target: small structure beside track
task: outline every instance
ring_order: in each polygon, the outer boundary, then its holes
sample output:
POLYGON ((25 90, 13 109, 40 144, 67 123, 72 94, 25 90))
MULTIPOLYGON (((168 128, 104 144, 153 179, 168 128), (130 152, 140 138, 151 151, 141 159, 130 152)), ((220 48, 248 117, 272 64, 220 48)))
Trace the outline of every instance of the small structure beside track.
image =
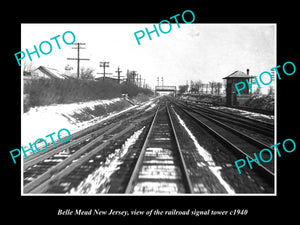
POLYGON ((242 95, 242 96, 237 97, 237 92, 235 86, 236 83, 241 82, 246 82, 246 79, 251 79, 251 76, 249 76, 249 69, 247 69, 247 74, 241 71, 236 71, 226 77, 222 78, 226 80, 226 104, 229 105, 240 105, 242 104, 250 98, 249 89, 248 87, 247 87, 241 91, 242 95))

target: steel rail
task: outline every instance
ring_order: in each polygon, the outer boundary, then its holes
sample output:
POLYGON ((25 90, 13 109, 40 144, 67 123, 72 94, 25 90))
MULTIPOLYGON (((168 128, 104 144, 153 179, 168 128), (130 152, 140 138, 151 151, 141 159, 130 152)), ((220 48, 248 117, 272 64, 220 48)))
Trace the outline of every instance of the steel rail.
MULTIPOLYGON (((97 146, 97 142, 101 141, 101 139, 104 134, 99 137, 88 144, 82 147, 82 149, 78 150, 80 153, 71 156, 46 172, 28 184, 24 188, 24 193, 41 193, 47 190, 48 186, 52 183, 58 180, 72 172, 76 168, 80 166, 85 162, 93 157, 100 152, 114 141, 121 137, 132 130, 135 129, 136 125, 146 120, 150 119, 153 116, 147 116, 139 119, 132 123, 127 127, 121 131, 119 133, 115 134, 104 142, 97 146), (87 152, 84 157, 80 157, 90 148, 93 148, 87 152), (77 162, 72 162, 75 158, 77 162)), ((119 129, 119 125, 110 129, 111 133, 112 132, 119 129)))
MULTIPOLYGON (((60 171, 64 169, 67 165, 72 163, 72 161, 79 157, 86 151, 98 143, 101 142, 104 137, 105 134, 101 135, 84 146, 67 158, 53 167, 49 168, 46 172, 42 174, 26 185, 24 187, 24 193, 30 192, 33 189, 60 171)), ((111 132, 117 129, 118 129, 119 125, 114 127, 110 127, 110 129, 106 130, 111 132)))
MULTIPOLYGON (((231 112, 222 111, 217 109, 213 109, 206 107, 204 107, 194 103, 187 103, 191 106, 202 110, 211 111, 221 114, 225 116, 232 116, 246 120, 250 122, 253 122, 261 124, 261 125, 267 127, 272 128, 275 126, 272 124, 264 121, 260 121, 252 118, 248 118, 244 116, 236 114, 230 113, 231 112)), ((181 100, 179 100, 181 104, 184 104, 185 102, 181 100)))
MULTIPOLYGON (((235 154, 239 155, 241 157, 247 157, 251 160, 253 160, 253 157, 248 154, 241 149, 221 134, 213 129, 196 117, 186 110, 177 105, 174 106, 176 106, 183 112, 203 127, 217 139, 219 140, 226 145, 230 147, 229 150, 230 150, 235 154)), ((272 185, 274 184, 274 173, 264 166, 259 164, 255 161, 254 167, 264 178, 265 176, 266 181, 272 185)))
MULTIPOLYGON (((203 113, 208 114, 212 117, 216 118, 216 119, 231 123, 245 128, 249 130, 252 130, 260 133, 269 137, 274 137, 274 127, 272 124, 261 121, 256 120, 238 115, 234 115, 234 114, 206 108, 194 105, 190 105, 189 109, 193 110, 195 112, 199 112, 203 113)), ((182 105, 184 107, 188 107, 181 103, 177 103, 182 105)))
POLYGON ((93 131, 92 132, 85 135, 69 142, 59 146, 53 149, 42 154, 40 154, 35 157, 30 158, 29 160, 25 160, 25 161, 23 164, 23 169, 25 170, 29 167, 34 165, 46 159, 51 157, 56 154, 66 149, 71 148, 77 145, 86 140, 95 137, 93 136, 98 136, 99 134, 103 134, 106 132, 110 131, 110 129, 120 125, 120 122, 116 122, 104 127, 99 130, 93 131))
POLYGON ((157 117, 158 112, 160 107, 160 105, 159 105, 154 115, 150 126, 147 133, 145 140, 141 149, 141 151, 134 168, 127 185, 125 191, 125 193, 131 193, 133 190, 135 182, 136 181, 139 174, 140 168, 142 166, 143 160, 146 150, 147 144, 148 144, 150 135, 153 129, 154 124, 157 117))
MULTIPOLYGON (((168 105, 166 103, 167 118, 169 122, 171 130, 172 136, 174 137, 177 151, 175 153, 178 160, 179 167, 181 170, 181 178, 186 193, 193 193, 193 190, 191 181, 189 177, 187 167, 185 163, 181 148, 179 142, 179 141, 170 112, 168 108, 168 105)), ((139 177, 139 173, 143 164, 144 159, 146 151, 149 141, 151 135, 153 131, 153 128, 157 119, 159 110, 161 106, 160 104, 154 116, 150 126, 147 133, 145 140, 141 149, 141 151, 134 168, 127 185, 125 191, 125 193, 132 193, 135 185, 139 179, 139 181, 144 180, 137 177, 139 177)), ((153 178, 153 182, 154 181, 158 179, 153 178)), ((151 180, 151 178, 147 178, 147 180, 151 180)))
POLYGON ((182 152, 176 131, 172 119, 169 109, 168 105, 166 105, 168 116, 171 126, 173 134, 175 139, 180 161, 180 165, 181 165, 184 177, 185 182, 185 186, 187 193, 193 193, 193 190, 192 183, 188 174, 187 166, 186 166, 182 152))
POLYGON ((211 121, 228 130, 236 135, 237 135, 243 139, 254 144, 255 145, 260 147, 261 148, 266 148, 272 150, 270 151, 274 151, 274 150, 270 148, 270 147, 263 143, 253 138, 248 136, 233 128, 221 122, 216 119, 212 118, 212 116, 207 115, 189 108, 185 107, 187 109, 188 109, 193 112, 200 115, 205 118, 211 121))
MULTIPOLYGON (((142 105, 135 105, 135 106, 125 110, 118 114, 115 114, 110 116, 103 119, 99 122, 82 130, 72 134, 72 138, 70 142, 66 143, 59 142, 57 143, 55 148, 52 143, 48 143, 48 147, 46 152, 40 153, 33 155, 32 155, 26 159, 27 158, 24 158, 23 167, 24 170, 30 166, 31 166, 46 159, 67 148, 70 148, 78 144, 83 141, 94 137, 105 132, 111 128, 120 124, 120 123, 119 119, 117 122, 112 122, 108 125, 101 127, 103 123, 111 122, 109 121, 111 120, 115 120, 115 119, 133 111, 137 108, 141 106, 142 105)), ((140 116, 139 111, 138 113, 125 119, 125 121, 136 118, 136 117, 140 116)), ((147 101, 143 104, 146 104, 151 101, 152 101, 152 99, 147 101)), ((157 101, 155 98, 155 102, 157 101)))

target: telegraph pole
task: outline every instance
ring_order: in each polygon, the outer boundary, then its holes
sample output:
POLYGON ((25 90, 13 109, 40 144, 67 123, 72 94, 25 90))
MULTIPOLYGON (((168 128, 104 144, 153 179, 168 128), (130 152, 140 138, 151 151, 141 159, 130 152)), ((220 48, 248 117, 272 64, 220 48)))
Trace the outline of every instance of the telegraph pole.
POLYGON ((135 74, 137 75, 136 78, 136 86, 139 87, 139 74, 135 74))
POLYGON ((90 60, 88 59, 80 58, 80 49, 86 49, 82 47, 79 46, 81 45, 85 45, 85 43, 73 43, 73 45, 77 45, 77 47, 73 47, 72 49, 76 49, 78 50, 77 53, 77 58, 67 58, 67 60, 77 60, 77 79, 79 79, 80 69, 80 60, 90 60))
POLYGON ((157 83, 158 81, 157 86, 159 86, 159 77, 157 77, 157 83))
POLYGON ((135 80, 136 74, 137 76, 136 71, 132 71, 132 77, 133 75, 132 81, 135 86, 135 82, 137 82, 135 80))
POLYGON ((145 78, 141 80, 143 80, 143 88, 146 88, 145 83, 146 79, 145 78))
POLYGON ((112 73, 107 73, 105 72, 105 68, 108 67, 109 67, 109 62, 103 61, 104 62, 100 62, 100 67, 103 67, 103 73, 96 73, 99 74, 103 74, 103 82, 105 78, 105 76, 107 74, 112 75, 112 73))
POLYGON ((118 65, 118 69, 119 70, 115 71, 118 75, 118 83, 120 83, 120 76, 121 78, 120 73, 123 71, 120 71, 120 69, 118 65))
POLYGON ((139 81, 139 87, 142 87, 142 82, 141 79, 142 81, 141 76, 140 74, 139 81))
POLYGON ((162 86, 163 88, 163 77, 161 77, 162 86))
POLYGON ((128 69, 127 68, 126 78, 126 82, 127 84, 130 83, 130 73, 128 69))

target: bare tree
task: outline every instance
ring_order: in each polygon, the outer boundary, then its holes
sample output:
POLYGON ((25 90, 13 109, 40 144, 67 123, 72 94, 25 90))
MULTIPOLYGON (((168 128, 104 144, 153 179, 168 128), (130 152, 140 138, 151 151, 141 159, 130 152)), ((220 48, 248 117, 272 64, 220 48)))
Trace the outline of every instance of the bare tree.
POLYGON ((211 94, 214 94, 214 90, 216 86, 216 82, 212 81, 208 83, 210 84, 209 85, 211 89, 211 94))
POLYGON ((267 95, 274 98, 274 87, 273 86, 269 86, 268 93, 267 95))
POLYGON ((95 69, 91 68, 89 68, 81 67, 81 71, 80 76, 81 74, 81 79, 86 80, 93 80, 94 78, 94 77, 93 73, 95 69))
POLYGON ((190 84, 190 92, 194 93, 198 93, 199 92, 199 88, 196 81, 192 81, 191 79, 190 84))
POLYGON ((256 88, 256 89, 253 93, 253 95, 258 96, 262 95, 261 94, 261 89, 260 88, 256 88))
POLYGON ((136 71, 127 70, 126 77, 127 83, 131 83, 132 84, 137 85, 138 82, 137 81, 138 75, 136 71))
POLYGON ((194 82, 194 87, 197 91, 197 93, 199 93, 202 82, 203 81, 199 80, 194 82))
POLYGON ((31 61, 23 60, 23 73, 28 73, 30 74, 35 68, 35 67, 31 61))
POLYGON ((222 87, 222 83, 220 82, 216 82, 216 85, 215 86, 217 95, 220 95, 220 92, 222 87))
POLYGON ((208 89, 209 85, 208 83, 205 84, 206 92, 205 91, 206 95, 208 93, 208 89))
POLYGON ((186 90, 187 92, 188 86, 189 85, 179 85, 179 89, 178 92, 181 96, 186 90))
POLYGON ((203 83, 201 83, 199 88, 199 92, 201 93, 205 92, 204 91, 205 84, 203 83))

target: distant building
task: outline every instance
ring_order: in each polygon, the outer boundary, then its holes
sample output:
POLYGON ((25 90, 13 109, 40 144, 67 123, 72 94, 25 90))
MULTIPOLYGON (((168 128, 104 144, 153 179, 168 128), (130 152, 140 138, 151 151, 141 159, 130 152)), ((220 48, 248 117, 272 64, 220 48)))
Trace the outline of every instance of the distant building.
POLYGON ((71 73, 71 70, 73 70, 73 67, 68 64, 69 65, 65 66, 65 73, 68 77, 71 73))
POLYGON ((229 76, 222 78, 226 80, 226 104, 229 105, 240 105, 244 104, 250 97, 248 84, 243 90, 240 91, 241 96, 238 96, 235 84, 241 82, 245 82, 246 84, 246 79, 248 79, 250 83, 251 82, 251 78, 249 75, 249 69, 247 69, 247 74, 241 71, 236 71, 229 75, 229 76))
POLYGON ((56 69, 43 66, 40 66, 31 73, 31 78, 38 78, 55 79, 64 79, 68 78, 66 76, 59 73, 56 69))

